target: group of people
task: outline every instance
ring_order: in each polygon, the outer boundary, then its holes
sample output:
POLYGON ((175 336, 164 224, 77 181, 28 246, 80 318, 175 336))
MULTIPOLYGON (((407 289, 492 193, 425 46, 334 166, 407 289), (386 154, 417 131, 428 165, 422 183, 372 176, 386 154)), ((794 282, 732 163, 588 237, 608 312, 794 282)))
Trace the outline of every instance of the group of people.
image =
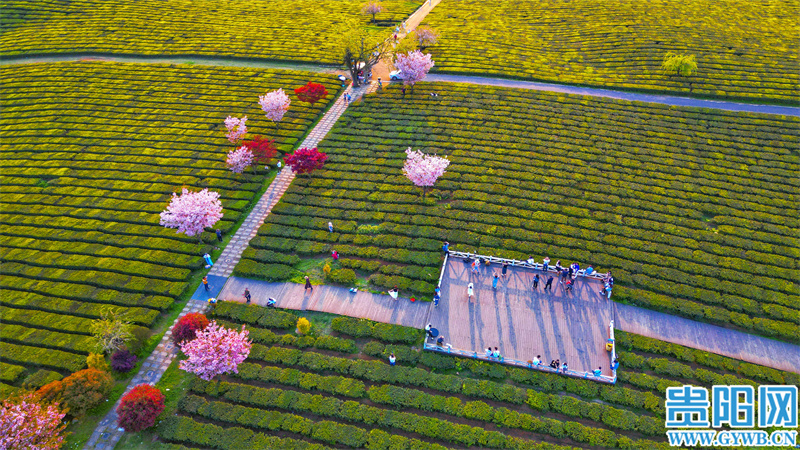
POLYGON ((503 358, 498 348, 499 347, 494 347, 493 351, 491 347, 487 347, 486 350, 485 354, 488 359, 496 359, 500 361, 502 361, 503 358))
MULTIPOLYGON (((568 365, 567 362, 561 363, 559 359, 551 360, 549 367, 557 371, 561 371, 566 373, 568 369, 568 365)), ((543 362, 541 358, 541 355, 537 355, 533 360, 529 362, 533 367, 538 367, 542 366, 543 362)))

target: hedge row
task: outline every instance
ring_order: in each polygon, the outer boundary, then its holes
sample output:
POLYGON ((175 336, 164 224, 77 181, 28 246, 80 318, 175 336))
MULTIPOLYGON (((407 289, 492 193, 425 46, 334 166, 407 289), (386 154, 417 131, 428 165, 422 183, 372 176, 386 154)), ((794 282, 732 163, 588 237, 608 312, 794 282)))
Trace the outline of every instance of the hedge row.
POLYGON ((411 344, 419 344, 423 336, 423 331, 418 329, 402 326, 371 321, 367 319, 356 318, 340 316, 333 319, 331 324, 334 331, 356 337, 371 337, 386 342, 394 343, 399 342, 411 344))
POLYGON ((214 312, 214 316, 228 318, 244 323, 268 328, 291 329, 295 329, 299 317, 295 313, 279 309, 261 307, 257 305, 251 305, 234 302, 219 302, 215 308, 214 312))
POLYGON ((14 342, 37 347, 56 349, 65 349, 73 352, 85 354, 96 350, 96 342, 94 338, 89 336, 56 332, 42 329, 32 328, 6 323, 0 329, 0 340, 7 342, 14 342))
MULTIPOLYGON (((318 337, 310 336, 296 336, 291 334, 279 335, 267 329, 248 327, 249 336, 252 341, 267 345, 276 344, 284 346, 296 347, 301 349, 313 347, 318 349, 329 350, 344 353, 354 353, 358 351, 358 348, 353 340, 340 338, 328 335, 322 335, 318 337)), ((218 320, 219 323, 230 328, 240 328, 240 324, 235 323, 222 320, 218 320)))
POLYGON ((86 357, 84 356, 57 350, 27 346, 5 342, 0 342, 0 359, 6 361, 27 366, 40 367, 46 367, 65 372, 73 373, 86 367, 86 357))

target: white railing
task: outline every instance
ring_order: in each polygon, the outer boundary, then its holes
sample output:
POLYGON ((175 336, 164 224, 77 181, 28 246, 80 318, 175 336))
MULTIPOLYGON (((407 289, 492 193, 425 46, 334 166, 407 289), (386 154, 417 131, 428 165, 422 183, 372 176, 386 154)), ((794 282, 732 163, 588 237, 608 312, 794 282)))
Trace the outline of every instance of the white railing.
POLYGON ((441 287, 441 285, 445 272, 445 270, 448 260, 449 253, 445 253, 444 260, 441 270, 440 275, 438 282, 437 287, 441 287))
POLYGON ((503 357, 499 358, 489 357, 474 351, 469 351, 452 348, 449 344, 441 346, 427 342, 427 337, 424 346, 424 350, 440 353, 459 356, 489 362, 515 366, 578 378, 601 382, 609 384, 615 384, 617 380, 616 370, 613 371, 613 376, 600 375, 598 376, 591 371, 576 371, 569 369, 565 370, 561 369, 556 369, 544 364, 534 365, 532 361, 521 361, 503 357))
MULTIPOLYGON (((470 253, 468 252, 449 251, 450 256, 466 259, 473 259, 478 258, 491 263, 502 264, 506 263, 512 266, 517 266, 539 270, 543 270, 543 264, 534 262, 533 264, 523 261, 496 257, 470 253)), ((604 275, 600 274, 596 271, 589 275, 585 273, 586 269, 581 269, 577 271, 577 276, 587 277, 600 280, 604 279, 604 275)), ((548 272, 551 271, 555 272, 555 265, 548 265, 548 272)), ((446 265, 447 258, 442 266, 446 265)))

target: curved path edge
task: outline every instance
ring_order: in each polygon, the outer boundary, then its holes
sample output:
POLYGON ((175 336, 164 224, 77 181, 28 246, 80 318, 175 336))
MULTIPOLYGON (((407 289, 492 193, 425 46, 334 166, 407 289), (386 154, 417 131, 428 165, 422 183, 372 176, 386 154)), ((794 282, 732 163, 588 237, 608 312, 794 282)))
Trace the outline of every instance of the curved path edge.
POLYGON ((800 116, 800 107, 742 103, 717 100, 710 100, 676 96, 636 93, 632 92, 546 83, 538 82, 463 75, 428 74, 423 81, 430 82, 446 82, 474 84, 552 92, 597 97, 609 98, 636 102, 655 103, 681 107, 691 107, 715 109, 730 111, 793 116, 800 116))
POLYGON ((800 346, 760 336, 750 334, 651 310, 614 302, 615 328, 628 332, 725 356, 763 366, 800 374, 800 346))
MULTIPOLYGON (((743 112, 800 117, 800 107, 742 103, 718 100, 699 99, 687 97, 638 93, 605 89, 537 82, 465 75, 434 74, 426 75, 425 82, 447 82, 473 84, 561 93, 594 97, 608 98, 636 102, 653 103, 679 107, 690 107, 714 109, 736 112, 743 112)), ((77 54, 6 58, 0 59, 0 66, 7 65, 58 62, 101 61, 127 63, 168 64, 189 64, 222 67, 239 67, 292 70, 322 73, 345 73, 334 67, 310 63, 279 61, 261 61, 248 59, 200 57, 153 57, 118 55, 93 54, 77 54)), ((414 22, 422 19, 416 16, 414 22)))

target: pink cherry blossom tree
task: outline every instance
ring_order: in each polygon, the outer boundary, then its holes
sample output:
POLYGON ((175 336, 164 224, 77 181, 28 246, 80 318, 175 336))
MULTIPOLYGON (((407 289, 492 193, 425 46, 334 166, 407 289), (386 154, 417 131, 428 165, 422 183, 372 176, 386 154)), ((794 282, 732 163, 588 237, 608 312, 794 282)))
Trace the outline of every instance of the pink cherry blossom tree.
POLYGON ((212 227, 217 221, 223 217, 221 204, 218 193, 207 189, 197 192, 193 192, 183 187, 181 195, 173 194, 171 201, 166 210, 160 213, 160 224, 168 228, 178 228, 177 232, 191 236, 200 235, 206 227, 212 227))
POLYGON ((247 120, 247 116, 245 116, 240 119, 229 115, 225 121, 225 125, 228 131, 226 136, 231 143, 235 143, 244 137, 247 132, 247 128, 245 124, 247 120))
POLYGON ((221 374, 233 372, 238 374, 238 365, 244 361, 249 355, 252 343, 248 337, 249 333, 244 324, 239 332, 219 326, 215 321, 211 321, 205 329, 196 332, 196 338, 191 341, 179 343, 181 349, 189 358, 179 362, 179 368, 188 372, 193 373, 202 379, 208 381, 221 374))
POLYGON ((415 83, 423 79, 434 65, 430 54, 424 54, 418 50, 413 50, 404 55, 398 55, 395 65, 401 72, 405 85, 411 86, 413 92, 413 87, 415 83))
POLYGON ((370 0, 362 5, 361 13, 365 15, 371 15, 373 24, 375 21, 375 16, 379 13, 386 11, 386 9, 379 1, 370 0))
POLYGON ((33 449, 48 450, 57 450, 64 444, 65 437, 63 432, 67 425, 62 423, 65 414, 58 409, 58 402, 51 405, 42 405, 36 401, 35 394, 29 394, 16 400, 5 400, 0 407, 0 449, 19 450, 33 449))
POLYGON ((407 158, 403 170, 403 172, 413 184, 422 188, 423 199, 427 190, 431 189, 439 177, 445 173, 445 169, 449 166, 450 162, 446 157, 441 157, 434 155, 427 155, 418 150, 414 151, 410 147, 406 150, 407 158))
POLYGON ((288 110, 291 102, 289 98, 282 89, 278 89, 278 90, 270 92, 265 95, 259 97, 259 103, 267 118, 277 123, 277 122, 281 121, 285 114, 288 110))
POLYGON ((241 173, 254 162, 254 156, 251 150, 247 146, 243 146, 228 153, 226 164, 231 171, 235 173, 241 173))

